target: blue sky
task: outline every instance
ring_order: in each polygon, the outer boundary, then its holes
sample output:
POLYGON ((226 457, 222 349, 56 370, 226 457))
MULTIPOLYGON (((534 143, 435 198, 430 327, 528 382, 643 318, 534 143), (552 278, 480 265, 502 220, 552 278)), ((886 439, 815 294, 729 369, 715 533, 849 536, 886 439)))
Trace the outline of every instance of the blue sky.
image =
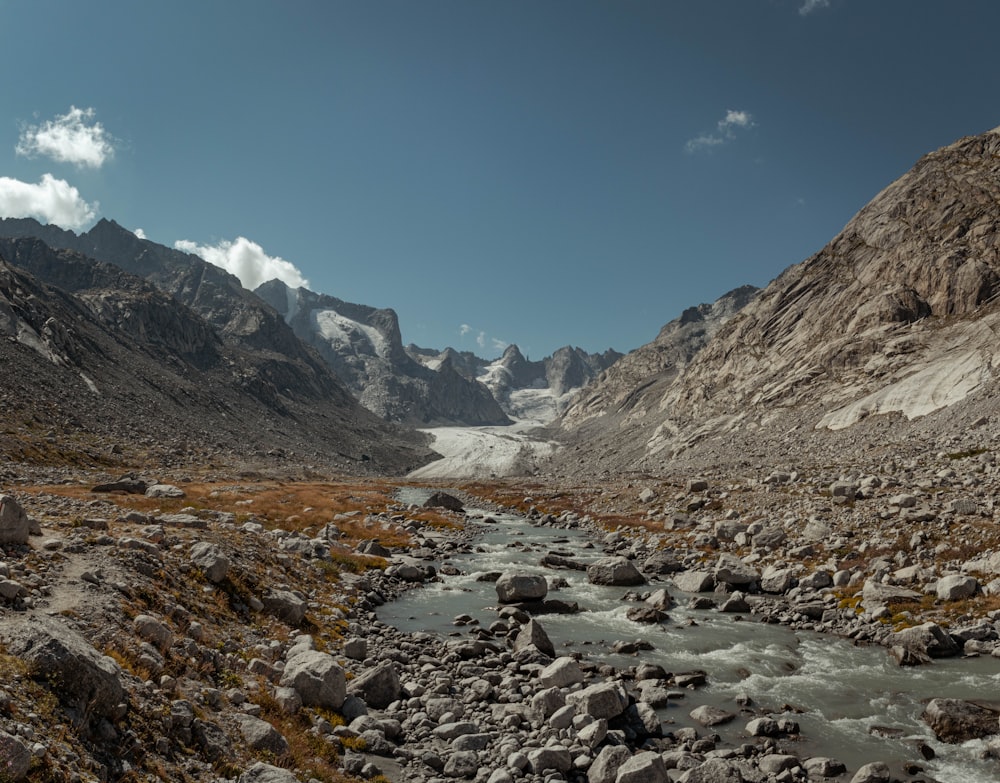
POLYGON ((236 1, 0 0, 1 47, 0 216, 32 216, 82 231, 104 216, 161 243, 194 249, 240 273, 245 282, 276 276, 340 298, 398 311, 404 341, 438 349, 449 345, 492 358, 509 342, 537 359, 568 343, 591 351, 635 349, 684 309, 746 283, 762 285, 821 248, 858 209, 929 150, 1000 125, 1000 4, 993 0, 944 2, 924 0, 497 0, 236 1))

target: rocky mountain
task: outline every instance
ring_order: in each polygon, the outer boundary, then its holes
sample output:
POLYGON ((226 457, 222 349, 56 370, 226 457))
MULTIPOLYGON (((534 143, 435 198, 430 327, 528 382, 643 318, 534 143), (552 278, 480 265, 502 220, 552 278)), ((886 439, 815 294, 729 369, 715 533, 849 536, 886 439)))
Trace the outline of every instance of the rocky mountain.
POLYGON ((156 455, 160 465, 182 460, 193 462, 280 460, 294 456, 299 464, 315 463, 352 473, 397 472, 425 463, 432 455, 418 434, 389 425, 360 407, 322 361, 302 350, 287 355, 254 346, 248 329, 241 337, 224 331, 144 279, 71 250, 53 249, 37 238, 0 239, 0 330, 8 339, 0 341, 5 376, 2 411, 4 433, 0 448, 7 458, 111 464, 156 455))
POLYGON ((301 340, 315 348, 353 392, 365 407, 385 419, 422 427, 458 425, 474 426, 510 424, 509 420, 486 387, 456 371, 450 361, 440 361, 432 369, 414 360, 403 348, 397 315, 393 310, 349 303, 328 295, 315 293, 304 288, 291 289, 278 279, 259 286, 255 293, 277 311, 301 340))
POLYGON ((558 349, 549 357, 534 361, 527 359, 516 345, 509 345, 500 358, 493 361, 484 360, 468 352, 458 352, 451 348, 438 352, 409 345, 406 350, 416 360, 429 367, 439 367, 446 362, 468 378, 474 378, 486 386, 508 415, 516 419, 548 423, 562 411, 579 390, 623 356, 612 348, 601 354, 590 354, 579 348, 568 346, 558 349))
POLYGON ((953 426, 987 422, 994 409, 996 337, 1000 316, 996 300, 1000 285, 1000 135, 1000 129, 963 139, 928 155, 866 205, 826 247, 804 262, 788 268, 724 326, 667 386, 642 388, 648 379, 632 382, 636 397, 624 419, 608 415, 625 388, 605 400, 589 392, 561 424, 568 439, 590 453, 608 447, 606 468, 652 470, 683 454, 702 453, 713 458, 740 458, 754 452, 760 444, 804 454, 822 433, 863 431, 826 442, 878 447, 888 426, 918 432, 938 424, 933 412, 949 409, 953 426), (609 427, 587 427, 594 416, 605 416, 609 427))

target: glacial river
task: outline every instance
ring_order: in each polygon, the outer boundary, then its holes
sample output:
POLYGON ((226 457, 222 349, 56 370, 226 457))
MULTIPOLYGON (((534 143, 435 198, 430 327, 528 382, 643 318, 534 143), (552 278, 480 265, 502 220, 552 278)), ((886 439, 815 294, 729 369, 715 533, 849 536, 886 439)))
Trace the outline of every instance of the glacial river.
MULTIPOLYGON (((667 672, 706 671, 708 686, 685 691, 685 696, 658 711, 665 730, 694 725, 702 736, 717 732, 726 743, 737 746, 747 741, 742 728, 762 708, 774 717, 788 717, 800 723, 801 737, 778 742, 799 757, 830 756, 848 765, 847 781, 858 767, 872 761, 906 761, 923 764, 927 774, 945 783, 992 783, 1000 779, 1000 761, 980 758, 985 743, 976 741, 957 746, 938 742, 920 718, 923 701, 934 697, 1000 699, 1000 659, 989 657, 940 661, 918 668, 899 668, 882 647, 856 646, 845 640, 761 623, 712 610, 696 611, 686 608, 687 596, 666 583, 653 582, 634 591, 667 587, 678 603, 665 623, 653 626, 634 623, 624 616, 631 603, 621 600, 628 588, 589 585, 584 572, 543 568, 538 561, 548 551, 572 552, 574 558, 585 561, 602 556, 600 548, 586 549, 588 538, 583 532, 536 526, 518 515, 488 514, 497 524, 484 524, 473 554, 452 556, 445 561, 463 573, 412 591, 379 609, 379 619, 403 630, 432 632, 445 636, 468 631, 454 624, 455 616, 469 614, 485 627, 497 618, 495 585, 475 580, 482 572, 515 570, 566 579, 570 586, 550 592, 549 597, 578 602, 582 611, 572 615, 543 615, 538 618, 556 647, 557 654, 579 652, 589 660, 624 668, 643 662, 660 664, 667 672), (706 702, 739 714, 734 722, 707 730, 694 723, 687 713, 706 702), (610 649, 615 640, 647 640, 655 648, 635 656, 615 655, 610 649), (926 762, 915 747, 917 737, 935 750, 936 758, 926 762), (737 697, 751 698, 755 714, 741 714, 737 697), (796 711, 781 712, 785 704, 796 711)), ((405 502, 420 502, 419 490, 406 490, 405 502)))

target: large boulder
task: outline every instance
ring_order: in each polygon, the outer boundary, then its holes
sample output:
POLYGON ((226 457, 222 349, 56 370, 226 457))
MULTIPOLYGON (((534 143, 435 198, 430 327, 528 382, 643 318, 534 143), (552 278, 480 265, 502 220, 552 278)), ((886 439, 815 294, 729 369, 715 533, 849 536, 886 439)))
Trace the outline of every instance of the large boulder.
POLYGON ((647 751, 638 753, 626 761, 620 766, 615 783, 669 783, 669 779, 665 764, 659 753, 647 751))
POLYGON ((598 560, 589 566, 587 570, 588 581, 594 585, 627 586, 643 584, 646 580, 631 561, 624 557, 606 557, 598 560))
POLYGON ((265 612, 292 626, 298 626, 303 620, 305 616, 307 605, 306 601, 289 591, 285 590, 271 590, 263 599, 263 608, 265 612))
POLYGON ((31 750, 18 738, 0 729, 0 771, 0 779, 14 783, 25 779, 29 770, 33 756, 31 750))
POLYGON ((194 544, 190 549, 189 556, 191 561, 205 576, 212 583, 222 582, 228 574, 230 566, 230 562, 217 545, 203 541, 194 544))
POLYGON ((760 581, 760 572, 737 557, 727 553, 722 553, 714 569, 715 582, 730 585, 736 587, 746 587, 760 581))
POLYGON ((939 740, 949 743, 961 743, 969 740, 983 738, 1000 733, 1000 720, 998 720, 998 710, 958 699, 936 698, 927 703, 921 717, 930 727, 939 740))
POLYGON ((423 507, 428 508, 442 508, 456 512, 464 512, 464 507, 461 501, 457 498, 445 492, 437 491, 424 501, 423 507))
POLYGON ((903 629, 891 635, 890 642, 892 647, 897 647, 909 652, 917 658, 940 658, 957 656, 961 651, 960 645, 943 629, 933 622, 926 622, 921 625, 903 629))
POLYGON ((691 570, 674 574, 672 578, 675 585, 679 590, 688 593, 695 593, 709 591, 713 589, 715 585, 715 579, 711 572, 700 570, 691 570))
POLYGON ((978 589, 978 582, 974 577, 962 574, 947 575, 938 580, 935 593, 939 599, 945 601, 954 601, 968 598, 974 595, 978 589))
POLYGON ((496 580, 495 587, 500 603, 516 603, 526 601, 536 601, 544 599, 548 591, 548 586, 545 577, 541 575, 521 573, 505 573, 496 580))
POLYGON ((24 544, 28 542, 30 531, 30 524, 28 516, 16 499, 9 495, 0 495, 0 545, 13 544, 24 544))
POLYGON ((563 688, 583 681, 584 675, 577 661, 567 655, 558 658, 539 672, 538 677, 539 684, 546 688, 552 687, 563 688))
POLYGON ((299 783, 299 778, 289 770, 257 761, 238 777, 238 783, 299 783))
POLYGON ((619 768, 630 759, 632 754, 624 745, 605 745, 596 757, 587 772, 588 783, 615 783, 619 768))
POLYGON ((48 684, 78 723, 84 726, 91 717, 116 718, 122 714, 127 698, 121 679, 121 670, 113 659, 100 653, 75 631, 52 618, 40 615, 31 618, 31 625, 7 624, 0 632, 6 645, 6 652, 27 662, 34 677, 48 684))
POLYGON ((613 682, 602 682, 568 694, 566 698, 567 703, 575 705, 581 713, 585 713, 594 718, 610 719, 622 714, 628 706, 628 698, 620 684, 613 682))
POLYGON ((399 677, 395 667, 391 662, 386 661, 356 677, 350 683, 347 689, 348 693, 363 699, 368 706, 378 709, 384 709, 399 698, 401 686, 399 677))
POLYGON ((303 650, 288 660, 280 681, 281 686, 293 688, 298 694, 304 706, 324 707, 337 710, 342 706, 346 697, 346 677, 344 671, 331 655, 315 650, 303 650))
POLYGON ((532 646, 545 655, 551 658, 555 658, 555 651, 554 646, 541 624, 533 619, 524 625, 514 640, 513 647, 514 651, 518 652, 532 646))

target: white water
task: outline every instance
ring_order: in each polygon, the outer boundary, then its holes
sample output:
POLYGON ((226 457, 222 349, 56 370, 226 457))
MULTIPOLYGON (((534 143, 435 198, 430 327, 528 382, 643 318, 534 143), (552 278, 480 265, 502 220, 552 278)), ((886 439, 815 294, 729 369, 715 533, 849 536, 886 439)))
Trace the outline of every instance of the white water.
MULTIPOLYGON (((958 746, 938 742, 920 718, 923 700, 936 697, 963 698, 995 698, 1000 691, 1000 660, 993 658, 941 661, 925 667, 899 668, 881 647, 856 646, 838 638, 804 633, 712 611, 690 611, 683 606, 688 597, 670 587, 680 606, 669 611, 670 621, 657 626, 635 624, 624 617, 629 604, 620 599, 627 589, 590 585, 583 572, 546 569, 537 564, 544 552, 558 550, 584 561, 601 555, 599 550, 585 548, 587 540, 581 533, 533 526, 517 516, 499 515, 498 524, 487 526, 476 553, 448 560, 464 573, 412 592, 379 610, 380 619, 405 630, 424 630, 444 635, 462 631, 453 624, 453 617, 467 612, 486 627, 496 619, 496 594, 493 584, 475 581, 482 571, 520 570, 568 580, 570 587, 549 592, 549 597, 578 602, 584 611, 575 615, 543 615, 539 619, 559 652, 579 651, 588 659, 623 667, 645 662, 661 664, 669 673, 701 669, 708 673, 708 687, 689 691, 684 698, 659 711, 665 730, 694 724, 687 715, 694 707, 707 702, 740 713, 735 698, 750 695, 755 709, 794 719, 801 725, 801 739, 780 742, 800 758, 824 754, 845 762, 851 772, 871 761, 923 763, 927 774, 944 782, 987 783, 1000 780, 1000 762, 980 759, 981 741, 958 746), (614 641, 640 639, 653 643, 655 649, 636 656, 613 655, 609 650, 614 641), (925 741, 938 755, 926 763, 916 750, 914 737, 925 741), (898 739, 872 735, 871 727, 885 727, 902 732, 898 739), (796 709, 784 713, 784 704, 796 709)), ((741 713, 731 725, 712 728, 731 746, 749 741, 742 727, 759 712, 741 713)), ((657 589, 665 584, 652 583, 638 590, 657 589)))

